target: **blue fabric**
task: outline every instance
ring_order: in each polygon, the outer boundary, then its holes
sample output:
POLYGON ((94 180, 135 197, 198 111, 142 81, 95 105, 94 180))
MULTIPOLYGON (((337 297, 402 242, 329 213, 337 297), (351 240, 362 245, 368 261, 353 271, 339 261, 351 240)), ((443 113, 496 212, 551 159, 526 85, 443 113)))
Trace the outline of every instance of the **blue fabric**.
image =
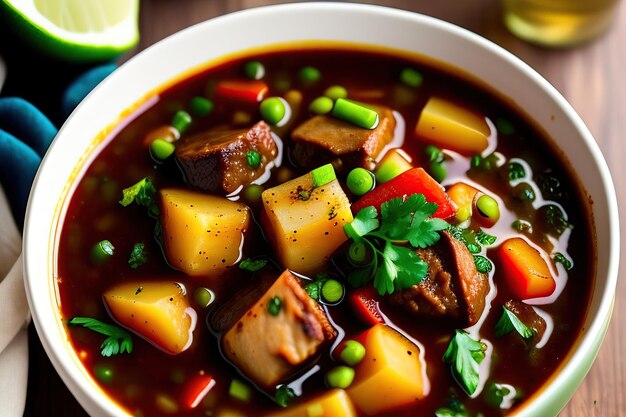
MULTIPOLYGON (((0 101, 0 182, 8 199, 14 219, 19 228, 23 227, 24 215, 32 183, 42 158, 57 133, 57 129, 48 117, 27 101, 18 97, 2 97, 0 101)), ((115 65, 108 64, 93 68, 81 75, 69 85, 62 96, 60 106, 65 118, 69 115, 73 110, 95 86, 115 70, 115 65)))

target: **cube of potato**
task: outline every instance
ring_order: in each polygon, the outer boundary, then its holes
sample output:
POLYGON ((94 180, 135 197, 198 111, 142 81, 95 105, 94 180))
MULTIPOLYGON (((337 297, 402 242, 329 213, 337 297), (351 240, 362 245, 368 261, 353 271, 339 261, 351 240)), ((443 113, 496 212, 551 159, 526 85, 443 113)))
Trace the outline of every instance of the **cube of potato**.
POLYGON ((458 207, 457 213, 455 215, 456 219, 460 222, 467 220, 472 214, 472 204, 475 197, 479 190, 463 182, 460 182, 453 185, 446 190, 446 193, 450 198, 458 207))
POLYGON ((250 221, 250 215, 248 207, 221 197, 194 192, 182 189, 162 189, 160 193, 161 199, 161 212, 160 217, 163 230, 163 244, 168 261, 171 266, 191 276, 213 277, 220 274, 227 268, 238 262, 241 256, 241 246, 250 221))
POLYGON ((347 391, 355 406, 367 415, 372 415, 384 412, 419 401, 425 396, 425 375, 423 371, 418 347, 404 336, 389 326, 382 324, 377 324, 365 332, 360 339, 366 350, 365 358, 355 368, 356 373, 354 381, 347 391))
POLYGON ((423 109, 417 123, 415 131, 417 136, 442 148, 458 152, 465 155, 478 154, 487 148, 490 131, 484 116, 462 106, 441 98, 431 97, 423 109))
MULTIPOLYGON (((245 310, 233 305, 226 314, 240 310, 242 315, 225 331, 221 341, 223 355, 245 375, 261 387, 270 391, 278 384, 294 374, 317 353, 324 343, 335 337, 335 332, 324 312, 316 301, 311 298, 301 286, 298 278, 286 269, 260 297, 254 299, 252 305, 245 310)), ((237 300, 245 300, 246 296, 237 295, 237 300)))
POLYGON ((279 259, 284 267, 303 274, 311 274, 324 269, 332 253, 347 239, 342 227, 353 220, 349 200, 336 179, 322 186, 314 187, 311 172, 305 175, 264 191, 262 197, 264 210, 262 219, 265 230, 279 259))
POLYGON ((356 413, 349 397, 343 389, 333 389, 319 396, 309 399, 302 403, 290 405, 287 409, 267 414, 264 417, 356 417, 356 413))
POLYGON ((171 355, 183 352, 191 345, 197 318, 195 310, 191 307, 180 286, 173 282, 129 282, 115 286, 104 293, 103 299, 110 314, 116 321, 171 355))

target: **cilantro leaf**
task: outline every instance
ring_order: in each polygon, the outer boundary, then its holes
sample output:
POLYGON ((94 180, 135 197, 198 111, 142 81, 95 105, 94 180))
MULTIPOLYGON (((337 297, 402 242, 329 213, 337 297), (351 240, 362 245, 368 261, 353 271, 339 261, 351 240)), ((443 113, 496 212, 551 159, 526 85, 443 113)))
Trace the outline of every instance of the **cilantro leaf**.
POLYGON ((469 334, 462 330, 456 330, 455 335, 452 339, 443 357, 443 362, 451 366, 452 373, 456 380, 467 393, 471 395, 476 391, 479 381, 479 365, 484 360, 486 347, 481 343, 471 338, 469 334))
POLYGON ((504 336, 514 330, 523 338, 528 339, 532 337, 536 334, 535 330, 527 326, 510 310, 503 306, 503 313, 501 317, 497 323, 495 329, 495 336, 498 337, 504 336))
POLYGON ((263 268, 267 264, 268 260, 266 259, 254 259, 249 258, 242 260, 239 265, 239 268, 245 270, 252 272, 255 272, 263 268))
POLYGON ((107 337, 100 346, 102 356, 108 357, 122 353, 132 353, 133 347, 132 337, 129 332, 117 326, 104 323, 96 319, 85 317, 75 317, 68 321, 68 324, 73 325, 79 325, 109 337, 107 337))
POLYGON ((309 283, 305 286, 305 290, 310 297, 317 301, 320 299, 321 291, 322 286, 329 278, 328 274, 324 273, 318 273, 315 280, 309 283))
POLYGON ((356 241, 356 240, 379 227, 378 214, 376 208, 371 205, 360 210, 354 218, 352 222, 344 225, 344 231, 349 237, 356 241))
POLYGON ((550 230, 554 235, 559 236, 567 229, 573 227, 565 218, 565 214, 562 209, 558 206, 554 204, 550 204, 540 208, 540 212, 543 214, 545 221, 548 226, 550 230))
POLYGON ((556 252, 553 257, 554 261, 557 263, 561 263, 565 269, 565 270, 570 271, 573 267, 572 261, 571 261, 561 253, 560 252, 556 252))
POLYGON ((141 206, 150 208, 153 203, 153 198, 157 191, 150 179, 146 177, 130 187, 126 188, 122 191, 123 195, 122 199, 118 202, 125 207, 134 202, 141 206))
POLYGON ((128 263, 132 267, 130 268, 136 269, 147 262, 147 257, 145 251, 145 244, 140 242, 135 244, 131 252, 128 263))

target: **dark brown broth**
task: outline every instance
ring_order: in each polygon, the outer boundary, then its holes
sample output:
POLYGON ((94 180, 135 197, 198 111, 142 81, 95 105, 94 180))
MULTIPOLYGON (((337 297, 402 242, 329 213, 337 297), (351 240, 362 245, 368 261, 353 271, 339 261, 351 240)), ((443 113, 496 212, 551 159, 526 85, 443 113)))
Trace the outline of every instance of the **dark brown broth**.
MULTIPOLYGON (((510 297, 501 288, 492 303, 493 308, 480 329, 480 336, 495 345, 489 381, 514 385, 527 397, 538 389, 561 363, 578 337, 587 308, 594 270, 590 223, 580 190, 547 141, 520 116, 501 101, 457 76, 446 73, 423 62, 415 63, 403 58, 373 52, 341 51, 324 49, 268 53, 255 57, 265 65, 271 96, 283 93, 279 80, 291 80, 291 87, 303 92, 305 106, 331 85, 344 85, 353 98, 389 106, 403 115, 406 123, 405 150, 417 161, 422 160, 422 144, 414 138, 413 131, 420 110, 430 96, 434 94, 463 102, 492 120, 504 118, 516 127, 515 135, 499 137, 498 149, 507 159, 514 157, 527 160, 536 174, 550 168, 563 184, 566 196, 560 203, 567 208, 570 223, 575 225, 566 250, 576 267, 570 272, 564 290, 554 303, 538 306, 553 317, 555 328, 548 344, 540 350, 534 349, 513 334, 497 340, 493 335, 493 329, 500 315, 501 307, 510 297), (415 90, 399 85, 398 74, 406 66, 418 67, 424 76, 424 84, 415 90), (297 71, 305 65, 314 65, 324 76, 315 86, 305 86, 297 80, 297 71), (383 98, 365 98, 373 91, 383 91, 383 98), (403 104, 397 97, 406 97, 403 104)), ((235 268, 230 276, 211 281, 188 277, 168 266, 153 235, 154 222, 142 208, 118 205, 122 189, 149 175, 157 187, 183 186, 181 175, 172 160, 158 166, 151 158, 143 142, 148 131, 170 122, 173 112, 185 107, 191 97, 203 94, 211 98, 216 80, 243 77, 241 60, 227 63, 195 75, 162 93, 157 102, 124 126, 116 136, 108 139, 85 173, 69 203, 58 249, 58 281, 62 317, 87 316, 111 323, 102 301, 102 293, 119 281, 147 278, 181 282, 191 295, 196 287, 207 286, 215 291, 219 301, 237 293, 237 286, 252 280, 235 268), (96 268, 88 261, 92 244, 104 239, 114 242, 117 257, 96 268), (149 262, 134 271, 127 265, 127 256, 136 242, 144 242, 148 251, 149 262)), ((134 352, 107 358, 99 356, 102 335, 81 328, 71 328, 68 334, 86 369, 96 376, 99 365, 113 369, 114 380, 101 384, 106 392, 132 414, 147 416, 166 415, 156 404, 155 395, 165 394, 176 401, 184 384, 179 383, 203 369, 218 381, 201 406, 185 415, 202 416, 216 403, 248 411, 249 417, 277 407, 260 393, 255 393, 252 402, 246 406, 228 396, 228 384, 233 377, 241 377, 220 356, 215 339, 204 324, 204 312, 198 309, 199 317, 192 346, 181 354, 171 357, 138 337, 134 337, 134 352)), ((507 413, 490 407, 480 396, 472 401, 464 394, 440 360, 455 327, 439 321, 408 317, 402 312, 383 306, 384 311, 394 323, 423 344, 431 387, 430 395, 416 406, 386 414, 396 416, 433 415, 453 394, 462 400, 472 415, 481 412, 488 417, 507 413)), ((255 107, 216 101, 216 109, 207 118, 195 118, 187 135, 229 122, 227 115, 238 109, 249 112, 253 123, 260 118, 255 107)), ((365 330, 343 304, 329 308, 332 319, 351 336, 365 330)), ((327 350, 319 362, 322 369, 302 384, 305 396, 324 390, 323 376, 330 362, 327 350)), ((497 176, 472 175, 473 181, 503 197, 509 190, 497 176)), ((247 256, 270 253, 259 232, 247 237, 244 252, 247 256)), ((509 216, 533 217, 532 211, 504 196, 509 216)), ((446 185, 468 176, 458 168, 468 161, 462 158, 449 162, 450 173, 446 185)), ((513 233, 509 223, 502 221, 489 232, 498 236, 499 243, 513 233)), ((294 126, 309 117, 305 107, 294 126)), ((493 281, 497 285, 502 279, 496 269, 493 281)), ((550 249, 548 242, 536 241, 540 245, 550 249)))

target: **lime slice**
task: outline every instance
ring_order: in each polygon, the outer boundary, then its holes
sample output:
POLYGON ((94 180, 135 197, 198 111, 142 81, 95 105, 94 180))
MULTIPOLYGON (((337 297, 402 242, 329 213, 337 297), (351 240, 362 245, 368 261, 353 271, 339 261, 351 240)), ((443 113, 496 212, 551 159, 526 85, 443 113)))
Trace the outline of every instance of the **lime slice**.
POLYGON ((85 62, 110 59, 133 47, 138 42, 138 18, 139 0, 0 0, 0 17, 5 17, 19 38, 23 38, 42 52, 67 60, 85 62))

